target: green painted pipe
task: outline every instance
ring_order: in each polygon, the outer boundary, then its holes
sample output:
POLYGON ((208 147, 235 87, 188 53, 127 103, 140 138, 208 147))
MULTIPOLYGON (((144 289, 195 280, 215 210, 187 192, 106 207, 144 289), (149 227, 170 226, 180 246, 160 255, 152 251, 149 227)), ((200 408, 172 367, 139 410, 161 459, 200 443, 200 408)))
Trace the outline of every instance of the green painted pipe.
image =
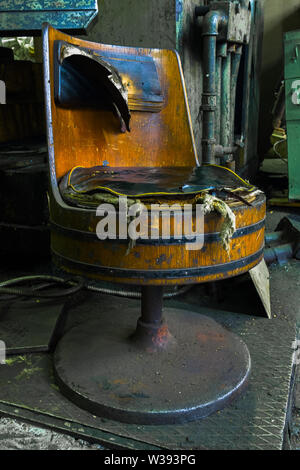
POLYGON ((235 51, 232 53, 231 74, 231 104, 230 117, 231 129, 230 134, 231 146, 235 145, 234 144, 235 136, 234 130, 235 116, 236 94, 237 82, 240 65, 242 52, 242 46, 237 46, 235 51))
POLYGON ((220 138, 221 116, 221 89, 222 67, 222 57, 227 57, 227 42, 217 43, 216 72, 216 101, 215 124, 215 131, 216 145, 220 144, 220 138))
POLYGON ((221 114, 221 102, 220 98, 221 90, 221 73, 222 61, 222 57, 218 56, 218 52, 217 54, 216 65, 216 101, 215 122, 215 138, 217 146, 220 142, 220 134, 221 114))
POLYGON ((216 102, 216 60, 217 38, 219 31, 219 29, 227 23, 228 19, 223 11, 212 10, 205 15, 203 21, 202 35, 203 39, 203 80, 202 107, 203 114, 202 143, 202 162, 207 163, 215 163, 215 146, 216 142, 215 129, 215 115, 217 107, 216 102))

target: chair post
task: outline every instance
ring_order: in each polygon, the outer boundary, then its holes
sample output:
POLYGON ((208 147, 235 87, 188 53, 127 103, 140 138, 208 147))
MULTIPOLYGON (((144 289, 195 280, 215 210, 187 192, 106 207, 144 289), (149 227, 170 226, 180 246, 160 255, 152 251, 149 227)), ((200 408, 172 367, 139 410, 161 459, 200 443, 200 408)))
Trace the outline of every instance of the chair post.
POLYGON ((163 305, 163 286, 142 286, 141 312, 141 316, 138 320, 136 330, 130 339, 139 347, 149 352, 161 351, 161 350, 166 349, 170 342, 174 342, 174 339, 170 333, 168 327, 163 318, 163 313, 162 309, 163 305))

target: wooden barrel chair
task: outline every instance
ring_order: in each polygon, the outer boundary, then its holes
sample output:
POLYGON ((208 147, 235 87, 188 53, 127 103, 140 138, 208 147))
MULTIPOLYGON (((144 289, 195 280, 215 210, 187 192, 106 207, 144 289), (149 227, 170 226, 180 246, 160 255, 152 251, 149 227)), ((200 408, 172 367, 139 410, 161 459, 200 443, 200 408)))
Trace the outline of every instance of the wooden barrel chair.
POLYGON ((142 286, 141 315, 136 324, 139 309, 126 307, 113 314, 100 306, 94 318, 68 331, 59 342, 54 357, 55 375, 62 392, 80 406, 97 415, 131 423, 175 423, 201 418, 221 408, 243 390, 247 382, 250 369, 250 357, 247 347, 240 339, 208 317, 193 312, 162 307, 163 287, 220 280, 247 272, 263 258, 265 205, 265 196, 229 170, 213 165, 199 166, 195 146, 180 59, 176 51, 113 46, 93 43, 66 35, 45 24, 43 35, 44 46, 44 72, 50 175, 50 189, 51 247, 54 263, 64 271, 97 280, 142 286), (99 213, 98 206, 103 203, 115 208, 120 217, 120 207, 117 202, 120 196, 127 197, 127 201, 148 208, 154 203, 166 205, 155 221, 147 219, 142 228, 143 233, 155 229, 156 236, 134 240, 120 235, 120 223, 117 217, 115 238, 101 239, 97 231, 98 224, 108 213, 99 213), (196 206, 199 202, 207 206, 204 225, 193 241, 190 236, 177 238, 178 213, 185 204, 190 204, 193 231, 196 225, 196 206), (170 236, 164 237, 162 221, 167 213, 170 221, 170 236), (191 249, 190 243, 198 243, 198 249, 191 249), (200 249, 199 241, 201 237, 204 246, 200 249))

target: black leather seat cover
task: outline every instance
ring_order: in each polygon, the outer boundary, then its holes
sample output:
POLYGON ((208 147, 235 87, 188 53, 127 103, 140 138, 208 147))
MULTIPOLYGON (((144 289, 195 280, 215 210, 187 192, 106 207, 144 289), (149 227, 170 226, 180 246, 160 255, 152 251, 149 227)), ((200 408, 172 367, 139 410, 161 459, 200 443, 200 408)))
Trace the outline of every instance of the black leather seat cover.
POLYGON ((257 189, 226 168, 215 165, 205 165, 198 167, 115 167, 97 166, 89 168, 75 167, 64 176, 60 183, 60 190, 63 198, 74 205, 74 194, 79 195, 82 203, 86 200, 87 206, 91 195, 98 193, 105 193, 117 196, 124 196, 138 198, 169 196, 173 195, 177 197, 200 193, 204 191, 215 192, 230 191, 231 193, 248 194, 257 189))

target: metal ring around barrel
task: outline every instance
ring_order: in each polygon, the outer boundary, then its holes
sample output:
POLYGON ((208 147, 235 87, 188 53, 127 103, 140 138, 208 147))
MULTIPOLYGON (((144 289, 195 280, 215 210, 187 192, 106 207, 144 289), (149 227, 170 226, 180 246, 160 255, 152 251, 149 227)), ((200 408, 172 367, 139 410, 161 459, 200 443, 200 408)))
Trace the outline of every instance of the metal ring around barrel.
POLYGON ((208 282, 227 278, 246 272, 259 263, 263 256, 264 240, 265 198, 264 194, 258 194, 250 207, 242 203, 231 207, 237 219, 237 227, 230 243, 230 248, 228 252, 223 248, 219 232, 213 229, 220 227, 223 218, 215 212, 208 215, 204 227, 204 246, 198 250, 186 250, 186 239, 176 239, 171 235, 170 239, 146 240, 137 240, 135 245, 128 251, 129 240, 99 240, 96 235, 95 230, 91 231, 91 227, 95 227, 97 217, 89 220, 86 229, 66 226, 66 218, 62 226, 63 217, 51 222, 51 247, 54 261, 58 266, 66 271, 86 276, 90 278, 139 285, 169 285, 208 282))

